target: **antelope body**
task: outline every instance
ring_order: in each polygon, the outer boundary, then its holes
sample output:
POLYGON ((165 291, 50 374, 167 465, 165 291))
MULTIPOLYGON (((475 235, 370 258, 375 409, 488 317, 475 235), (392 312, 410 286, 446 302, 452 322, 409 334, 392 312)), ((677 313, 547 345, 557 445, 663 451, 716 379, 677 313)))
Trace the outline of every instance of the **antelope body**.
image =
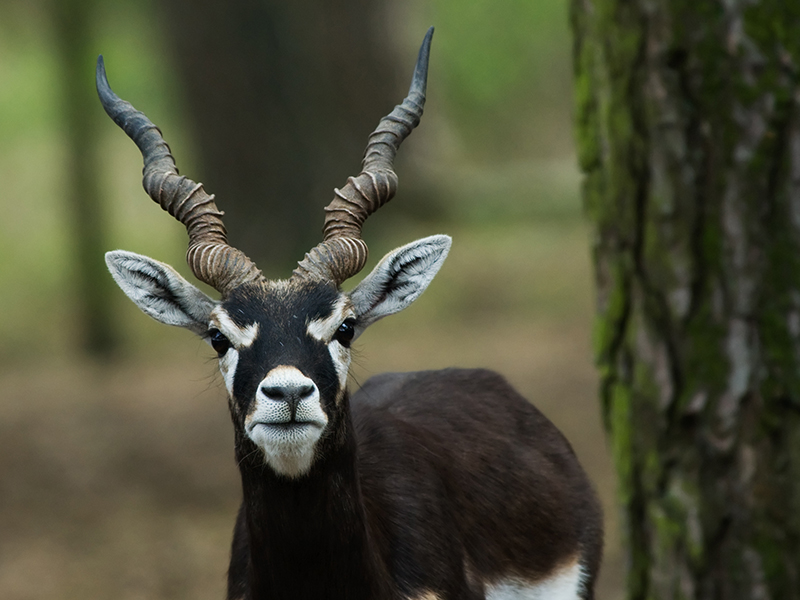
POLYGON ((241 473, 243 500, 235 526, 228 580, 228 599, 425 600, 592 599, 602 548, 602 518, 597 499, 569 444, 551 422, 509 386, 502 377, 489 371, 456 369, 376 376, 351 397, 346 387, 352 341, 372 322, 406 308, 424 291, 446 258, 451 238, 440 235, 419 240, 390 252, 352 292, 342 292, 339 286, 364 267, 367 251, 359 232, 365 219, 393 196, 398 181, 391 165, 399 145, 419 122, 424 103, 431 29, 423 42, 408 97, 383 120, 369 139, 361 175, 349 179, 327 208, 323 242, 309 252, 288 280, 268 281, 244 254, 229 245, 219 210, 200 185, 180 176, 159 130, 144 115, 110 91, 101 57, 98 61, 97 86, 105 110, 139 146, 144 158, 144 187, 155 201, 187 227, 189 238, 188 262, 195 276, 221 292, 220 301, 208 297, 166 264, 126 251, 109 252, 106 257, 111 273, 124 292, 145 312, 163 323, 185 327, 206 339, 217 352, 234 426, 236 459, 241 473))

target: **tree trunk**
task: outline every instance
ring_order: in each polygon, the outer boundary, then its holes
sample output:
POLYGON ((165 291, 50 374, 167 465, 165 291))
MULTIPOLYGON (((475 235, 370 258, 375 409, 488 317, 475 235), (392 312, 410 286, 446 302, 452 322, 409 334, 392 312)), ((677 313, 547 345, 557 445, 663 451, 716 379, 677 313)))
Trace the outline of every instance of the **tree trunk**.
MULTIPOLYGON (((260 266, 283 276, 320 240, 324 206, 333 198, 333 188, 345 185, 347 176, 357 176, 369 133, 405 94, 397 83, 380 0, 293 0, 232 0, 227 2, 171 0, 164 3, 165 35, 174 52, 187 103, 188 113, 198 153, 199 172, 191 175, 219 197, 232 243, 254 257, 260 266)), ((408 63, 409 82, 414 57, 408 63)))
POLYGON ((660 0, 573 0, 578 142, 585 208, 595 227, 594 255, 598 294, 594 352, 600 368, 602 407, 618 472, 620 501, 626 517, 629 560, 628 597, 632 599, 800 599, 800 112, 800 3, 782 0, 685 2, 660 0))

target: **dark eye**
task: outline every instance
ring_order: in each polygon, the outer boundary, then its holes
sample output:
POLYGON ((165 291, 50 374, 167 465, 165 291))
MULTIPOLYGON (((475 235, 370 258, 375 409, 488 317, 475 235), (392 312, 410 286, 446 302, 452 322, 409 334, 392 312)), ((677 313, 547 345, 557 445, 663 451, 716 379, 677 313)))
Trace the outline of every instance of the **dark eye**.
POLYGON ((218 357, 222 357, 231 348, 231 344, 227 337, 222 334, 218 329, 210 329, 208 333, 209 340, 213 348, 218 353, 218 357))
POLYGON ((351 318, 347 318, 340 326, 334 334, 333 339, 339 342, 343 347, 349 347, 355 335, 355 320, 351 318))

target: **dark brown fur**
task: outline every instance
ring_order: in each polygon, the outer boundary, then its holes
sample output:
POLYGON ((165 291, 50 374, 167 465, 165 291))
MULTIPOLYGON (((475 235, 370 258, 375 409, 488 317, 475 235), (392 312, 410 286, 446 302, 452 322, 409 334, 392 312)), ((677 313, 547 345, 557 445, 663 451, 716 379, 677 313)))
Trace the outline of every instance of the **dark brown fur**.
POLYGON ((569 444, 555 426, 496 373, 484 370, 451 370, 383 375, 372 378, 351 398, 342 440, 326 440, 309 476, 295 481, 275 476, 254 456, 241 462, 244 499, 235 530, 229 579, 229 598, 401 599, 429 591, 444 599, 484 599, 484 583, 510 577, 536 582, 578 555, 586 573, 585 599, 591 599, 602 547, 602 515, 594 493, 569 444))

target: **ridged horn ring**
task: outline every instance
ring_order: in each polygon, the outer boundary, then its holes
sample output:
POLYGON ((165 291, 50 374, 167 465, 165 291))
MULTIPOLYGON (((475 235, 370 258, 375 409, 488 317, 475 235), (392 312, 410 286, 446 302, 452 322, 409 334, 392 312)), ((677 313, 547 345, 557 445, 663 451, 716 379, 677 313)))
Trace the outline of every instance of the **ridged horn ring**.
POLYGON ((143 186, 148 195, 166 211, 186 227, 189 238, 187 253, 187 262, 195 277, 216 289, 224 296, 242 284, 263 279, 261 272, 245 254, 228 244, 226 231, 222 219, 223 214, 216 206, 214 196, 205 192, 202 185, 180 175, 169 147, 163 138, 160 130, 141 112, 135 109, 130 103, 119 98, 111 89, 107 80, 102 54, 98 58, 96 72, 96 84, 99 97, 106 112, 112 119, 136 144, 143 156, 143 186))
POLYGON ((365 220, 394 196, 397 188, 398 180, 392 166, 399 146, 419 123, 425 103, 430 44, 434 29, 430 27, 420 49, 408 95, 390 114, 383 118, 369 138, 362 164, 362 171, 358 176, 349 178, 343 189, 336 189, 334 198, 325 209, 326 215, 323 230, 323 241, 309 252, 294 271, 294 277, 331 280, 338 286, 364 268, 368 254, 368 247, 361 237, 362 226, 365 220))

